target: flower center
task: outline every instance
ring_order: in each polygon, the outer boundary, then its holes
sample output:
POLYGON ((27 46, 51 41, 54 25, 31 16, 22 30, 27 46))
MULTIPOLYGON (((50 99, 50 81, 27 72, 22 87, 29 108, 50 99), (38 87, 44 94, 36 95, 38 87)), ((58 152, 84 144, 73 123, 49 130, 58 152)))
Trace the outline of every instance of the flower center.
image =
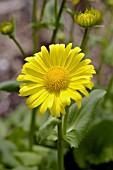
POLYGON ((49 69, 49 70, 46 74, 44 80, 45 80, 45 84, 46 90, 48 90, 50 92, 58 93, 62 90, 65 90, 68 86, 69 82, 69 78, 68 71, 65 69, 61 67, 55 66, 57 67, 53 67, 49 69))

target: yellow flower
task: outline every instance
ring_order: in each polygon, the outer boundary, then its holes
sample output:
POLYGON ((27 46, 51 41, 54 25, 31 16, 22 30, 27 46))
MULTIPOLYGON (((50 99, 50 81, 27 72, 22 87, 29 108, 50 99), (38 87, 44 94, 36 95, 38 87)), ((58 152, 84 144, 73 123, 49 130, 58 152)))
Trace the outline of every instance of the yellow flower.
POLYGON ((77 6, 76 5, 81 1, 79 0, 67 0, 70 1, 74 4, 73 5, 77 6))
POLYGON ((61 113, 65 115, 65 108, 66 106, 71 104, 71 99, 75 101, 79 109, 81 106, 82 97, 81 93, 85 95, 86 96, 88 96, 88 92, 87 92, 86 88, 92 89, 93 85, 93 84, 92 80, 91 82, 92 74, 95 74, 94 66, 88 64, 92 61, 89 59, 84 59, 83 61, 84 55, 84 53, 80 52, 82 50, 78 47, 73 48, 75 49, 71 49, 72 45, 71 43, 66 46, 63 44, 50 45, 49 48, 50 52, 49 53, 45 46, 41 46, 41 51, 35 54, 34 53, 34 57, 27 57, 25 60, 28 62, 23 65, 22 72, 22 74, 17 77, 17 81, 19 81, 24 82, 24 83, 20 85, 20 96, 28 96, 26 103, 30 109, 32 109, 40 105, 39 112, 42 115, 48 108, 50 111, 51 115, 59 117, 61 113))

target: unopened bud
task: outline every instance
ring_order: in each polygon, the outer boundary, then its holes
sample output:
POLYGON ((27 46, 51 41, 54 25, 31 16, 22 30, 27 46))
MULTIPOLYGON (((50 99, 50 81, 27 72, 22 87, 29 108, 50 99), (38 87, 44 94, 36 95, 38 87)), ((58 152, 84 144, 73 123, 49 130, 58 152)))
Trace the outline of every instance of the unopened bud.
POLYGON ((0 24, 0 32, 4 35, 9 35, 11 38, 14 34, 14 30, 15 28, 14 21, 14 20, 13 17, 11 22, 4 22, 0 24))
POLYGON ((94 26, 97 22, 101 20, 101 12, 99 10, 92 8, 90 9, 86 9, 84 13, 81 13, 81 12, 77 15, 74 16, 74 18, 75 22, 81 26, 86 28, 94 26))

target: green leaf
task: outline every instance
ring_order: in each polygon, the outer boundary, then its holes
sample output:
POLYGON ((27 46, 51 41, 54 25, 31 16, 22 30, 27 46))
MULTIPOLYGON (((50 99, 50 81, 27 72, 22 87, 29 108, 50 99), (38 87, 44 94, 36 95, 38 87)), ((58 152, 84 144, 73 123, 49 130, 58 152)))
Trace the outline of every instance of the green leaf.
POLYGON ((47 147, 44 147, 39 145, 34 145, 33 147, 33 151, 37 153, 37 154, 42 156, 43 158, 43 159, 40 165, 39 164, 40 170, 57 170, 58 169, 57 166, 57 151, 58 150, 47 147))
POLYGON ((31 116, 32 112, 31 114, 31 110, 28 109, 26 105, 22 104, 23 105, 20 105, 17 107, 16 108, 11 114, 10 112, 10 115, 7 120, 6 119, 8 126, 9 124, 9 128, 10 126, 19 127, 21 128, 25 131, 29 131, 29 128, 31 116))
POLYGON ((24 140, 28 138, 28 133, 23 130, 22 128, 16 127, 15 128, 11 130, 11 132, 7 135, 6 139, 10 141, 11 141, 16 144, 16 146, 22 150, 24 150, 28 147, 28 143, 26 142, 28 141, 24 140))
POLYGON ((86 168, 86 170, 88 166, 91 166, 91 164, 95 164, 96 165, 109 162, 109 161, 113 161, 113 125, 113 117, 111 120, 111 115, 110 117, 99 121, 93 124, 90 128, 87 134, 81 143, 78 149, 75 149, 74 152, 75 159, 78 164, 81 168, 86 168))
POLYGON ((64 138, 65 141, 70 144, 70 146, 75 148, 78 147, 79 139, 79 135, 77 131, 75 130, 70 130, 72 131, 68 132, 64 138), (75 137, 76 135, 76 139, 75 137))
POLYGON ((0 137, 5 137, 7 133, 7 129, 8 127, 6 123, 6 122, 1 119, 0 120, 0 137))
POLYGON ((5 165, 0 164, 0 170, 5 170, 7 169, 3 166, 5 165))
POLYGON ((40 155, 36 153, 25 151, 27 152, 15 152, 14 155, 21 163, 22 164, 25 166, 32 166, 40 164, 40 162, 41 162, 43 157, 40 155))
POLYGON ((68 142, 72 148, 73 145, 74 147, 78 147, 79 144, 81 140, 82 140, 86 133, 91 122, 92 122, 92 118, 94 113, 95 107, 96 109, 97 104, 100 100, 105 94, 106 93, 105 90, 101 90, 97 89, 99 90, 93 90, 90 94, 89 98, 86 98, 86 96, 83 100, 81 109, 78 109, 75 103, 70 107, 69 111, 68 126, 66 135, 64 136, 64 140, 68 142), (75 144, 73 144, 74 142, 75 139, 75 144), (72 136, 73 133, 73 138, 72 136))
POLYGON ((45 140, 46 138, 47 140, 47 138, 52 132, 55 127, 59 122, 60 120, 58 118, 52 117, 50 116, 46 122, 45 122, 43 126, 40 127, 38 132, 37 135, 38 141, 39 143, 45 140))
POLYGON ((13 92, 18 92, 19 91, 19 87, 20 83, 16 81, 7 81, 0 83, 0 91, 1 91, 4 90, 2 91, 13 92))
POLYGON ((18 167, 11 169, 14 170, 38 170, 38 167, 34 166, 36 167, 32 167, 22 166, 18 166, 18 167))
POLYGON ((16 146, 12 143, 3 139, 0 139, 0 152, 2 156, 1 162, 2 162, 7 165, 13 167, 20 165, 20 164, 13 156, 13 152, 17 150, 16 146))

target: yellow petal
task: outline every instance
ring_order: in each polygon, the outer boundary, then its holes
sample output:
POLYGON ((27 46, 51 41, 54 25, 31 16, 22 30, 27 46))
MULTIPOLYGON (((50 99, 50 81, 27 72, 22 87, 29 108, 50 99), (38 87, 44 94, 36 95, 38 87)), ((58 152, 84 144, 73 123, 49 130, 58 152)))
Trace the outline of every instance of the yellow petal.
POLYGON ((39 113, 38 111, 39 115, 43 115, 46 111, 48 106, 48 96, 47 98, 41 105, 39 109, 39 113))
POLYGON ((89 94, 85 88, 84 85, 79 85, 81 84, 75 85, 70 83, 69 88, 70 88, 74 90, 78 90, 86 96, 87 96, 88 98, 89 94))
POLYGON ((44 92, 35 100, 30 104, 27 106, 31 109, 34 108, 38 106, 45 101, 48 96, 48 92, 46 91, 44 92))
POLYGON ((61 65, 63 68, 65 65, 66 61, 69 56, 72 46, 72 43, 70 43, 66 46, 63 58, 61 65))
POLYGON ((19 81, 23 81, 23 79, 24 75, 19 75, 16 80, 19 81))
POLYGON ((54 94, 50 94, 48 98, 48 108, 51 108, 53 104, 54 100, 54 94))
POLYGON ((70 105, 71 101, 69 95, 67 91, 62 91, 60 94, 60 98, 61 102, 65 105, 70 105))
POLYGON ((24 87, 20 88, 20 92, 19 90, 20 95, 18 96, 28 96, 34 93, 36 93, 42 89, 42 85, 40 84, 33 85, 32 87, 31 83, 29 87, 28 85, 26 86, 22 86, 24 87), (31 86, 31 87, 30 88, 30 86, 31 86))
POLYGON ((60 113, 61 109, 60 106, 59 99, 55 96, 53 104, 51 108, 50 109, 51 115, 53 116, 60 117, 60 113))
POLYGON ((57 51, 56 64, 58 66, 62 66, 62 61, 64 60, 63 56, 64 58, 65 46, 64 44, 61 44, 57 46, 57 51))
POLYGON ((72 51, 71 55, 70 55, 66 64, 66 68, 71 72, 71 70, 76 69, 76 67, 83 58, 85 54, 83 53, 76 54, 75 52, 77 51, 72 51))
POLYGON ((29 105, 39 98, 39 96, 46 92, 46 90, 42 89, 36 93, 33 94, 27 98, 26 103, 28 105, 29 105))
POLYGON ((31 75, 20 75, 19 77, 18 75, 17 81, 30 81, 38 83, 43 83, 43 79, 35 77, 31 75))
POLYGON ((42 55, 44 62, 44 63, 48 65, 48 68, 52 66, 49 53, 48 52, 48 51, 45 46, 42 46, 41 49, 42 55))
MULTIPOLYGON (((58 57, 57 54, 57 49, 55 45, 53 44, 49 46, 50 52, 50 59, 52 63, 53 66, 57 65, 56 64, 56 58, 58 57)), ((58 44, 57 43, 57 45, 58 45, 58 44)))
POLYGON ((76 101, 78 100, 82 100, 82 96, 76 91, 73 90, 69 88, 67 90, 71 98, 76 101))
POLYGON ((40 55, 38 54, 40 53, 36 54, 35 54, 34 58, 34 62, 38 64, 37 65, 46 71, 48 71, 48 67, 49 68, 46 64, 45 65, 44 58, 42 59, 40 55))

